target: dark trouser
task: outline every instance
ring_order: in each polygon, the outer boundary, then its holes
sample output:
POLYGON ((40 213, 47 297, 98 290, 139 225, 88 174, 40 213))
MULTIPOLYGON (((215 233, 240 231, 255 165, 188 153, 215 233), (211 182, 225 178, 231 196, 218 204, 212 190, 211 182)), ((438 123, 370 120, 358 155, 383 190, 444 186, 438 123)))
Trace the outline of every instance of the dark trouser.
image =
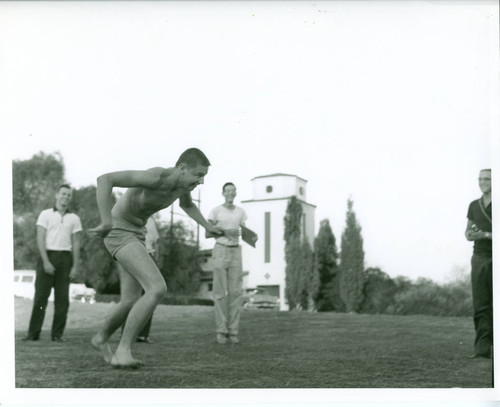
POLYGON ((69 305, 69 296, 70 274, 73 262, 72 255, 70 251, 47 251, 48 257, 55 269, 54 275, 47 274, 44 270, 42 259, 40 257, 37 267, 36 274, 34 302, 28 332, 28 336, 34 339, 39 338, 41 331, 44 319, 48 301, 52 287, 54 287, 54 314, 51 334, 52 338, 57 337, 62 337, 66 322, 69 305))
POLYGON ((492 282, 492 258, 474 254, 471 260, 471 264, 472 268, 471 275, 474 315, 474 323, 476 334, 474 345, 475 354, 482 355, 489 355, 491 351, 493 343, 493 305, 492 282))

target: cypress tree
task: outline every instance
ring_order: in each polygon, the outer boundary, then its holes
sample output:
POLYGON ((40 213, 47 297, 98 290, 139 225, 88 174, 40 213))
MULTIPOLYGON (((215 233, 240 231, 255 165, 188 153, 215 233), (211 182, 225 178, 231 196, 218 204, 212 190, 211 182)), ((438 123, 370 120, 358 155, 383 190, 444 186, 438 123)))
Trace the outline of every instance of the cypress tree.
POLYGON ((355 213, 353 209, 353 202, 350 198, 347 203, 346 224, 341 241, 340 268, 341 272, 340 277, 340 293, 346 312, 357 312, 363 299, 364 273, 364 259, 363 240, 361 234, 361 228, 357 221, 355 213))
POLYGON ((284 220, 285 259, 286 263, 285 274, 285 293, 290 309, 299 308, 302 302, 302 292, 303 290, 301 278, 301 230, 302 206, 295 196, 292 196, 288 203, 287 209, 284 220))
POLYGON ((301 245, 301 272, 302 282, 301 286, 303 287, 301 304, 303 309, 306 309, 310 311, 316 310, 314 299, 318 292, 319 288, 319 275, 314 266, 314 254, 306 238, 301 245))
POLYGON ((338 277, 338 254, 335 237, 333 233, 328 219, 325 219, 320 222, 320 228, 314 243, 314 265, 316 272, 318 286, 315 291, 314 297, 315 306, 318 311, 330 311, 336 308, 334 304, 339 302, 338 277))

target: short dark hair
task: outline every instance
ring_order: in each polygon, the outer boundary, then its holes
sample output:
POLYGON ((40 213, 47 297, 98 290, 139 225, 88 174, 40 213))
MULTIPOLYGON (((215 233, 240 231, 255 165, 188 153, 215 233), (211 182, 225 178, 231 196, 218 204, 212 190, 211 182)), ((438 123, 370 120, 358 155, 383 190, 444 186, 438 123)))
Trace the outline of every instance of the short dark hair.
POLYGON ((484 171, 488 171, 491 172, 491 169, 487 168, 485 169, 480 170, 480 172, 484 171))
POLYGON ((179 158, 175 166, 177 167, 182 163, 186 164, 186 165, 191 168, 198 166, 196 165, 211 166, 210 162, 204 153, 200 150, 196 148, 189 148, 182 153, 179 158))
POLYGON ((64 183, 66 184, 61 184, 57 190, 58 193, 61 189, 65 188, 70 189, 72 189, 72 187, 68 184, 64 183))
POLYGON ((236 188, 235 184, 232 182, 227 182, 223 185, 222 189, 222 193, 223 191, 224 193, 226 186, 230 186, 231 185, 236 188))

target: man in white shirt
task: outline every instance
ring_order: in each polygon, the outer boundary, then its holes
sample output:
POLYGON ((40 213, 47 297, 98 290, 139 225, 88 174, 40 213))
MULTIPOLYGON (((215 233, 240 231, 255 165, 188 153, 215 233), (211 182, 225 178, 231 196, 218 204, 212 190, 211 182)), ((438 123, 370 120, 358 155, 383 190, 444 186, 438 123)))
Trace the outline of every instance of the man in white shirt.
POLYGON ((80 243, 82 227, 80 219, 77 215, 68 211, 68 206, 72 197, 72 189, 68 184, 62 184, 55 195, 56 202, 54 207, 41 212, 37 221, 37 244, 40 255, 36 273, 34 302, 27 336, 23 340, 35 341, 39 339, 51 290, 54 286, 54 313, 51 334, 52 340, 58 342, 64 342, 62 337, 66 323, 69 306, 69 291, 70 279, 76 275, 80 254, 80 243))
POLYGON ((208 221, 223 231, 223 235, 216 237, 208 233, 205 237, 215 237, 216 241, 212 254, 214 266, 213 287, 214 306, 216 327, 216 341, 220 344, 225 344, 229 342, 235 344, 239 343, 238 331, 239 327, 242 292, 242 267, 241 248, 239 244, 240 226, 244 226, 247 216, 243 209, 234 205, 234 201, 236 194, 236 188, 233 183, 229 182, 223 185, 222 191, 225 201, 222 205, 215 207, 209 214, 208 221))

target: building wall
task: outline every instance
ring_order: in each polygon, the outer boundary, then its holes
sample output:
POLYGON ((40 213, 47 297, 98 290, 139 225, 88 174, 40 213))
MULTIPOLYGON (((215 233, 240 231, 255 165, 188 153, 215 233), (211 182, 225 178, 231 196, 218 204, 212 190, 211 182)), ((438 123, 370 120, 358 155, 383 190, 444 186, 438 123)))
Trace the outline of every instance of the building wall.
POLYGON ((282 284, 284 277, 285 260, 284 257, 284 226, 283 221, 287 203, 287 200, 275 200, 271 201, 259 201, 242 203, 242 206, 246 212, 248 217, 246 224, 248 227, 256 232, 259 238, 254 248, 244 242, 242 248, 243 264, 243 269, 249 272, 248 279, 248 287, 257 287, 257 285, 275 285, 282 284), (268 261, 266 259, 266 226, 265 222, 266 216, 266 212, 270 213, 269 250, 270 257, 268 261))
POLYGON ((253 200, 242 201, 241 205, 248 215, 247 226, 258 234, 259 238, 255 248, 243 243, 242 253, 243 257, 243 268, 248 274, 246 287, 271 286, 279 286, 279 291, 282 310, 287 309, 287 305, 285 301, 285 271, 286 265, 285 258, 284 219, 290 197, 295 195, 302 204, 303 212, 302 226, 303 237, 307 238, 312 248, 314 243, 315 231, 315 206, 306 202, 306 181, 296 176, 284 174, 275 174, 271 176, 257 177, 253 179, 253 200), (269 258, 266 254, 266 212, 269 219, 269 224, 267 250, 269 258))

